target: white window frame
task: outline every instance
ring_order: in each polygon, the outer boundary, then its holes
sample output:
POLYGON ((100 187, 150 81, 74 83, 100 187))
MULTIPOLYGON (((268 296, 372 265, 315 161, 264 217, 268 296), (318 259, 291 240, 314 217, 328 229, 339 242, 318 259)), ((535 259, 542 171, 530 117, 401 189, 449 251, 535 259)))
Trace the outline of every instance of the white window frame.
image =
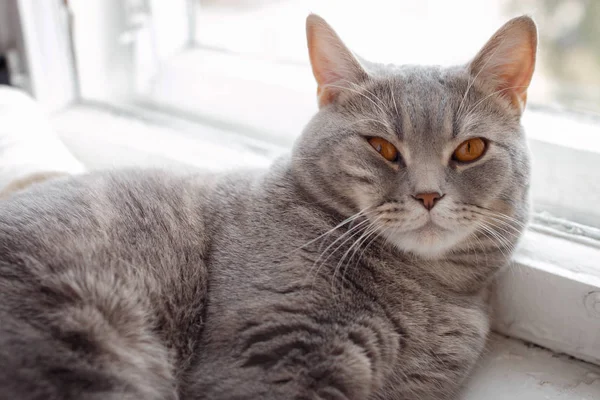
MULTIPOLYGON (((515 266, 498 278, 493 296, 496 313, 494 327, 496 331, 595 363, 600 363, 600 230, 536 214, 515 257, 515 266)), ((127 97, 122 87, 129 89, 131 74, 135 61, 131 52, 125 51, 118 58, 122 63, 115 68, 119 73, 107 69, 108 48, 105 42, 108 36, 114 39, 123 33, 103 25, 103 10, 117 0, 71 0, 76 17, 75 31, 86 29, 86 35, 77 36, 75 47, 93 49, 77 60, 77 74, 73 72, 73 58, 70 52, 64 51, 55 54, 54 69, 64 82, 69 94, 59 99, 58 104, 64 104, 76 97, 72 88, 80 88, 80 99, 93 99, 97 102, 80 101, 80 105, 65 111, 59 116, 63 125, 80 124, 82 110, 94 110, 111 118, 118 118, 102 104, 110 99, 113 108, 116 98, 121 119, 145 122, 170 129, 171 135, 162 139, 176 143, 187 143, 178 132, 190 139, 189 133, 210 130, 211 138, 196 135, 198 143, 223 135, 258 156, 271 158, 279 152, 272 143, 274 137, 247 126, 226 123, 210 115, 191 116, 174 107, 170 110, 162 104, 143 103, 127 97), (174 108, 180 116, 174 116, 174 108)), ((538 147, 544 147, 546 156, 535 160, 538 173, 534 178, 540 181, 542 187, 532 194, 536 201, 544 201, 546 183, 564 185, 588 196, 585 200, 600 205, 600 186, 591 172, 600 170, 600 144, 571 139, 578 136, 589 137, 590 132, 600 133, 600 125, 595 120, 589 123, 528 110, 526 115, 530 144, 534 153, 538 147), (543 174, 567 158, 564 174, 543 174), (545 117, 554 118, 549 124, 545 117), (586 148, 577 147, 586 142, 586 148)), ((65 39, 55 40, 46 32, 66 32, 59 12, 44 14, 36 11, 32 4, 37 0, 18 0, 27 44, 28 61, 37 98, 42 102, 57 103, 49 95, 49 89, 38 89, 54 85, 46 72, 39 72, 48 60, 39 56, 58 46, 64 50, 65 39), (38 25, 46 28, 33 29, 38 25)), ((161 50, 153 52, 159 62, 189 46, 191 36, 183 30, 184 34, 176 34, 161 50)), ((181 18, 180 23, 189 27, 193 20, 186 18, 186 11, 190 4, 185 0, 170 0, 170 18, 181 18)), ((110 133, 91 124, 80 129, 95 137, 111 142, 110 133)), ((139 146, 139 136, 120 133, 118 140, 133 151, 139 146)), ((573 198, 575 220, 585 216, 585 202, 573 198)), ((152 148, 153 144, 146 142, 144 150, 169 156, 170 149, 152 148)), ((263 94, 268 93, 269 87, 265 85, 263 94)))
POLYGON ((22 31, 21 35, 24 45, 24 54, 20 54, 21 60, 26 60, 28 88, 38 101, 49 111, 56 111, 75 101, 78 97, 78 80, 76 76, 75 63, 71 46, 70 21, 69 9, 65 7, 62 0, 43 1, 33 0, 7 0, 16 2, 19 15, 14 17, 19 18, 22 31))

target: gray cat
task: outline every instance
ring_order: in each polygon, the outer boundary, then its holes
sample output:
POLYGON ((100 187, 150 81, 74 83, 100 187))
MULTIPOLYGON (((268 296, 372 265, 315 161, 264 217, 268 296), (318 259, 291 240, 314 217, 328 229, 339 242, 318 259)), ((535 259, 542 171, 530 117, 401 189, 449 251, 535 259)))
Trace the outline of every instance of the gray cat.
POLYGON ((520 16, 501 27, 469 65, 450 68, 372 64, 355 57, 322 18, 312 15, 307 18, 308 48, 318 87, 319 110, 296 142, 291 156, 279 160, 269 170, 217 175, 135 170, 90 174, 37 184, 4 200, 0 208, 0 399, 355 399, 446 399, 454 397, 482 352, 489 328, 486 286, 506 264, 528 218, 529 155, 520 120, 535 62, 537 34, 532 19, 520 16))

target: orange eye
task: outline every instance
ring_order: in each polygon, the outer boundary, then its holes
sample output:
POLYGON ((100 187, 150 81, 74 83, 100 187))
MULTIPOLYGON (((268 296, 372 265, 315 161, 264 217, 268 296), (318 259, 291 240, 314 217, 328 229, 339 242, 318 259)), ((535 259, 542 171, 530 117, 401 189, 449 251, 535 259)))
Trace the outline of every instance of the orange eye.
POLYGON ((483 154, 486 148, 486 143, 483 139, 479 138, 474 138, 465 141, 458 146, 454 152, 452 158, 457 161, 467 163, 475 161, 480 158, 483 154))
POLYGON ((382 138, 378 137, 373 137, 368 139, 368 141, 374 149, 380 153, 385 159, 391 162, 397 161, 399 157, 399 153, 395 146, 388 141, 382 138))

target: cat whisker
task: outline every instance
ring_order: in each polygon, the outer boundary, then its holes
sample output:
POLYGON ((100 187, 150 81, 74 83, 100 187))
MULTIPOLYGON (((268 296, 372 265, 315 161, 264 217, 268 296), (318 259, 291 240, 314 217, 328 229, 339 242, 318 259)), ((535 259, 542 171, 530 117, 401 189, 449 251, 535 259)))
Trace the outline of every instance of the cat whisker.
POLYGON ((474 113, 479 105, 491 97, 505 91, 520 88, 527 88, 527 86, 521 85, 519 86, 513 86, 501 89, 494 92, 488 95, 482 99, 477 102, 466 114, 464 118, 466 119, 467 118, 474 113))
MULTIPOLYGON (((482 71, 484 71, 487 66, 491 60, 493 60, 496 53, 502 46, 497 46, 493 51, 491 55, 488 57, 483 65, 479 70, 477 73, 468 84, 467 88, 464 94, 456 114, 457 114, 460 118, 463 105, 471 88, 482 71)), ((503 41, 505 40, 504 38, 503 41)))
POLYGON ((478 215, 489 217, 499 218, 507 221, 507 223, 514 224, 518 226, 523 228, 527 226, 527 224, 520 221, 515 218, 510 216, 487 208, 479 205, 471 204, 464 204, 464 206, 468 206, 468 211, 478 215))
POLYGON ((359 123, 366 122, 372 122, 377 123, 384 126, 385 128, 389 129, 389 128, 388 124, 380 120, 379 120, 372 118, 363 118, 358 120, 357 120, 342 127, 340 128, 342 129, 346 129, 350 127, 359 123))
POLYGON ((499 229, 517 239, 521 236, 522 229, 520 229, 517 227, 510 225, 510 223, 504 220, 498 219, 494 217, 488 217, 492 220, 487 222, 491 223, 494 227, 495 227, 499 229))
MULTIPOLYGON (((485 231, 480 231, 480 235, 481 234, 487 239, 491 241, 491 245, 495 248, 501 253, 504 258, 507 258, 507 254, 504 252, 503 247, 498 242, 495 238, 485 231)), ((481 246, 483 250, 483 251, 486 255, 486 258, 490 250, 490 245, 486 245, 480 238, 481 246)), ((487 263, 487 258, 486 261, 487 263)))
MULTIPOLYGON (((500 232, 493 230, 494 226, 489 223, 489 221, 483 224, 487 228, 490 233, 494 235, 504 246, 507 249, 513 249, 515 245, 515 242, 510 240, 511 239, 507 237, 500 232)), ((517 238, 518 238, 518 236, 512 235, 517 238)))
MULTIPOLYGON (((367 244, 364 248, 359 257, 356 264, 357 265, 359 264, 361 259, 365 252, 368 248, 377 238, 382 236, 382 235, 390 229, 387 227, 382 228, 384 229, 379 229, 377 230, 375 235, 367 244)), ((354 254, 351 256, 354 257, 354 254)))
POLYGON ((316 266, 316 270, 313 279, 317 277, 321 268, 333 254, 357 234, 358 234, 368 227, 369 223, 369 219, 365 219, 349 229, 341 235, 324 249, 320 254, 311 267, 308 272, 308 276, 310 276, 312 271, 316 266), (322 260, 323 256, 328 253, 328 250, 341 240, 343 240, 339 245, 332 250, 326 258, 322 260))
POLYGON ((375 94, 364 87, 354 82, 344 79, 343 81, 350 84, 355 88, 358 90, 362 90, 373 96, 374 99, 378 101, 381 106, 386 107, 386 103, 380 98, 375 94))
POLYGON ((466 241, 467 243, 467 252, 470 253, 472 249, 472 254, 474 255, 476 264, 479 265, 478 254, 479 253, 476 248, 474 242, 473 244, 471 239, 475 239, 477 237, 470 235, 472 236, 467 237, 466 241))
POLYGON ((506 259, 510 258, 508 254, 504 251, 508 251, 512 252, 514 246, 502 236, 500 235, 492 229, 488 227, 485 223, 480 223, 478 227, 482 229, 480 232, 494 243, 498 249, 506 259))
POLYGON ((353 89, 349 87, 337 85, 329 84, 325 86, 328 87, 332 87, 344 90, 348 90, 361 96, 370 101, 373 105, 377 107, 382 114, 384 116, 385 112, 381 106, 368 96, 361 92, 357 90, 353 89))
MULTIPOLYGON (((361 252, 355 266, 356 269, 359 265, 361 260, 364 254, 371 244, 387 230, 386 228, 382 230, 380 229, 376 229, 366 237, 365 241, 368 240, 369 236, 372 236, 372 239, 366 244, 361 252)), ((345 277, 347 271, 350 265, 350 263, 356 254, 356 250, 361 246, 358 246, 351 256, 349 261, 346 265, 342 272, 342 275, 340 281, 343 289, 343 284, 345 277)))
MULTIPOLYGON (((325 248, 315 262, 316 263, 320 262, 321 257, 325 255, 329 249, 333 247, 337 243, 341 240, 346 239, 340 244, 342 245, 348 241, 357 231, 362 226, 369 223, 368 219, 364 220, 355 225, 351 225, 349 229, 337 238, 325 248), (346 236, 350 236, 347 239, 346 236)), ((332 251, 334 253, 337 248, 332 251)))
POLYGON ((335 281, 335 277, 339 269, 343 264, 346 258, 354 248, 361 245, 362 241, 364 237, 370 235, 372 231, 376 230, 375 224, 375 220, 374 222, 369 223, 366 229, 361 232, 361 236, 355 241, 352 244, 343 255, 338 262, 334 270, 332 281, 332 288, 335 281))
POLYGON ((512 236, 517 240, 521 235, 522 230, 524 229, 526 225, 514 219, 510 219, 502 218, 498 215, 491 213, 485 213, 475 212, 476 215, 479 215, 487 219, 487 222, 494 227, 512 236))
MULTIPOLYGON (((334 283, 336 273, 339 268, 340 264, 343 264, 344 260, 347 255, 352 249, 361 239, 365 234, 367 232, 371 229, 372 229, 372 224, 370 223, 362 229, 354 234, 353 234, 351 238, 357 237, 357 233, 359 235, 358 239, 354 240, 351 244, 350 246, 344 254, 340 259, 334 268, 332 279, 332 288, 333 286, 333 281, 334 283)), ((335 252, 343 246, 343 244, 337 247, 335 251, 335 252)))
POLYGON ((391 82, 388 82, 389 88, 390 93, 392 98, 397 117, 400 117, 399 110, 398 112, 397 104, 395 98, 394 92, 392 87, 391 82))
POLYGON ((485 211, 489 213, 490 216, 501 218, 508 221, 508 222, 513 223, 521 227, 525 227, 528 225, 527 224, 523 222, 518 220, 515 218, 508 215, 490 210, 484 208, 485 211))
POLYGON ((504 221, 502 220, 497 220, 493 218, 495 217, 488 216, 488 218, 492 218, 492 220, 485 221, 489 226, 500 230, 506 234, 511 236, 517 240, 520 236, 520 231, 516 228, 509 225, 504 221), (507 228, 511 228, 514 230, 512 231, 508 230, 507 228))
POLYGON ((500 215, 483 213, 478 214, 484 217, 491 218, 494 220, 504 224, 514 229, 520 228, 522 229, 527 227, 527 224, 524 223, 515 219, 510 219, 510 217, 504 217, 500 215))
POLYGON ((334 232, 338 229, 351 222, 365 215, 370 211, 368 207, 347 218, 337 225, 324 233, 309 241, 303 245, 291 251, 288 255, 300 250, 322 238, 334 232))

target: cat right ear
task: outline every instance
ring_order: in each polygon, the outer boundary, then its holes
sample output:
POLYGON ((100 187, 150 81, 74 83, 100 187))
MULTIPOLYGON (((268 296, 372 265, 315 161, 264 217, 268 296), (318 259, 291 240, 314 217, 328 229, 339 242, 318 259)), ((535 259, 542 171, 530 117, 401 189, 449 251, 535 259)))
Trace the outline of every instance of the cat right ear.
POLYGON ((521 113, 524 109, 527 97, 527 92, 535 67, 537 43, 537 30, 534 22, 529 16, 523 16, 512 19, 498 30, 481 50, 469 66, 471 75, 495 92, 509 100, 513 106, 521 113))
POLYGON ((314 14, 307 16, 306 26, 309 55, 313 73, 318 84, 317 94, 319 107, 323 107, 335 101, 341 91, 348 87, 349 83, 359 83, 367 78, 367 74, 351 51, 347 48, 336 33, 324 19, 314 14))

